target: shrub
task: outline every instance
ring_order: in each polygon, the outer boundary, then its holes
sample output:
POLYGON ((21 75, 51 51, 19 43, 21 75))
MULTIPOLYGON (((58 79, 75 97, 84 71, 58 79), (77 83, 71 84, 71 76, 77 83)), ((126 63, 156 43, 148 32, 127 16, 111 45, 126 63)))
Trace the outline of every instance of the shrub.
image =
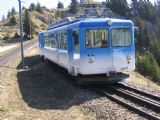
POLYGON ((62 2, 59 2, 57 6, 57 8, 61 8, 59 9, 64 8, 64 6, 62 2))
POLYGON ((16 19, 13 15, 10 20, 11 25, 16 25, 17 23, 16 19))
POLYGON ((14 36, 14 38, 19 38, 19 36, 17 32, 16 32, 14 36))
POLYGON ((3 40, 8 40, 10 37, 9 33, 8 33, 4 36, 3 40))
POLYGON ((151 79, 157 82, 160 83, 160 67, 155 58, 151 53, 145 53, 140 55, 138 52, 136 55, 136 70, 141 73, 141 74, 145 76, 149 76, 153 78, 151 79))
POLYGON ((78 4, 79 4, 77 0, 71 0, 70 7, 69 11, 72 13, 74 13, 74 14, 78 12, 78 4))

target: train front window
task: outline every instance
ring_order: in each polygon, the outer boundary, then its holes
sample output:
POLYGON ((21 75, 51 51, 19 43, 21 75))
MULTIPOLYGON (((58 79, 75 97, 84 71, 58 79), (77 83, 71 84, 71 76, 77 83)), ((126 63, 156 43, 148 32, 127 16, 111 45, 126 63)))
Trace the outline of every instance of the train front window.
POLYGON ((112 46, 117 47, 122 47, 131 45, 131 29, 129 28, 113 28, 112 31, 112 46))
POLYGON ((108 45, 109 44, 108 39, 108 30, 104 29, 98 29, 94 30, 87 30, 85 34, 87 35, 85 35, 86 37, 86 47, 89 48, 106 48, 108 45))

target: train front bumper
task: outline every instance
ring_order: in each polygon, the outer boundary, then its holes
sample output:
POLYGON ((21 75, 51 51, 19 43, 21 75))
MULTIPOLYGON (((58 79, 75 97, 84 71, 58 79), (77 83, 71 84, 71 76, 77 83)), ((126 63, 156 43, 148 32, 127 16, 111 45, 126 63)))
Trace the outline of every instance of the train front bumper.
POLYGON ((114 74, 110 76, 106 76, 106 74, 94 75, 82 75, 75 77, 76 81, 81 84, 81 83, 84 84, 82 83, 87 84, 113 84, 124 80, 129 78, 129 74, 122 73, 120 74, 114 74))

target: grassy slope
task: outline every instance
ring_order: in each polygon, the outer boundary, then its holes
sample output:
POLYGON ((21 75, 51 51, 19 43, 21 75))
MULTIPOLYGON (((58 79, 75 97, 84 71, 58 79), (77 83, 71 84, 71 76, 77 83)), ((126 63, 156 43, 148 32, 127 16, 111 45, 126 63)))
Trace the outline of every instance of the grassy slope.
MULTIPOLYGON (((35 11, 31 12, 30 13, 32 17, 31 17, 34 24, 35 24, 36 32, 39 32, 45 30, 47 27, 48 26, 47 23, 44 22, 40 19, 43 18, 47 21, 48 21, 48 16, 50 13, 52 17, 53 16, 55 11, 47 9, 48 8, 43 8, 44 13, 42 14, 39 13, 35 11)), ((3 25, 3 31, 1 31, 2 28, 0 24, 0 39, 2 39, 8 32, 11 38, 12 37, 13 37, 16 32, 20 33, 19 32, 19 24, 15 25, 16 26, 9 26, 4 24, 6 24, 8 20, 6 19, 5 23, 1 24, 3 25)), ((16 13, 15 17, 17 21, 17 23, 19 23, 19 15, 17 14, 16 13)))

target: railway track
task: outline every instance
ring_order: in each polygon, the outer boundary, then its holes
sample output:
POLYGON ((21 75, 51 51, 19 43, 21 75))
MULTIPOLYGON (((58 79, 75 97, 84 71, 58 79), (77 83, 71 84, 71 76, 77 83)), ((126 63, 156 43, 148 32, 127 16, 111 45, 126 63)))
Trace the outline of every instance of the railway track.
MULTIPOLYGON (((5 65, 10 59, 11 58, 18 54, 19 53, 21 49, 20 50, 20 45, 14 49, 11 51, 10 51, 5 54, 1 56, 0 57, 0 66, 1 68, 6 67, 5 65)), ((33 40, 35 41, 29 41, 31 42, 24 43, 24 50, 33 45, 37 43, 37 40, 33 40)))
POLYGON ((146 97, 147 98, 152 99, 152 101, 157 101, 157 102, 160 106, 160 97, 156 95, 148 93, 149 92, 145 92, 141 90, 137 89, 134 88, 126 85, 125 84, 117 83, 117 87, 130 91, 132 91, 136 94, 138 94, 146 97))
POLYGON ((140 115, 149 119, 156 120, 160 120, 160 100, 159 102, 160 97, 144 92, 128 86, 122 84, 118 84, 114 86, 107 86, 103 87, 97 86, 90 86, 90 89, 94 90, 94 91, 99 93, 107 97, 123 106, 124 106, 140 115))
MULTIPOLYGON (((140 115, 151 120, 160 120, 160 97, 155 95, 149 94, 151 93, 144 92, 140 90, 128 86, 120 83, 113 85, 101 85, 95 86, 97 85, 84 86, 83 88, 92 90, 101 95, 105 96, 115 102, 140 115)), ((58 66, 54 64, 53 65, 58 71, 62 72, 67 76, 71 78, 73 79, 71 80, 75 80, 75 78, 70 75, 65 71, 58 66)))

